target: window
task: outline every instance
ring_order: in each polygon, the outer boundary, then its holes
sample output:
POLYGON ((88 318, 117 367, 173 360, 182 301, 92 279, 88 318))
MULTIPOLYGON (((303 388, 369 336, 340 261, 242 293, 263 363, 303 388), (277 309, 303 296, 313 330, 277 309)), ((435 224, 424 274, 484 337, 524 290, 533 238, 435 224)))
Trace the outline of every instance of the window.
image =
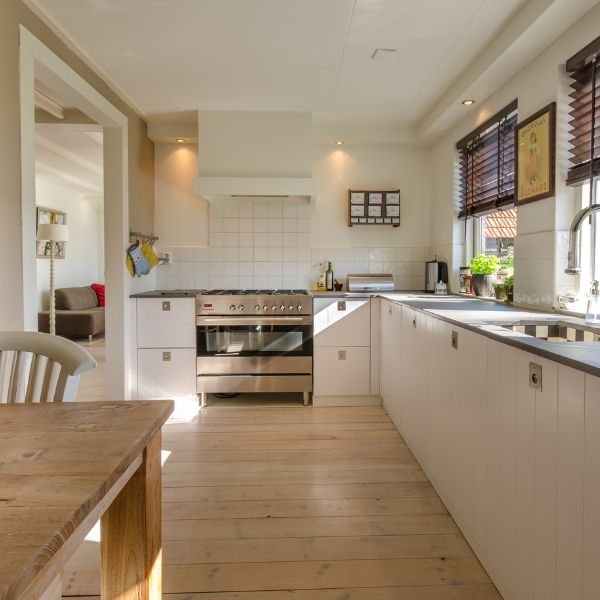
POLYGON ((514 255, 514 239, 516 236, 517 214, 516 208, 512 208, 483 215, 477 219, 475 227, 475 238, 476 242, 475 247, 476 253, 496 256, 500 258, 506 258, 514 255))
POLYGON ((580 184, 600 175, 600 67, 597 63, 600 59, 600 38, 597 39, 568 60, 566 66, 571 78, 571 93, 569 130, 570 154, 570 166, 567 178, 567 184, 580 184))
POLYGON ((512 103, 457 143, 460 158, 459 177, 460 200, 459 211, 459 218, 466 218, 483 214, 502 208, 511 208, 514 204, 515 154, 515 131, 517 123, 517 100, 512 103))

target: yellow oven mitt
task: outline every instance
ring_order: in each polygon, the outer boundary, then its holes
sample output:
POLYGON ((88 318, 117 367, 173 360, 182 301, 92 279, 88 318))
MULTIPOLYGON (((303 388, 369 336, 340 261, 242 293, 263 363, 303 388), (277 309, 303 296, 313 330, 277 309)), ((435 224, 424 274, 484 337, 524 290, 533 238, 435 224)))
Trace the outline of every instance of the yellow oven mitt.
POLYGON ((152 269, 158 262, 158 258, 151 244, 147 242, 143 242, 141 249, 143 255, 146 259, 152 269))

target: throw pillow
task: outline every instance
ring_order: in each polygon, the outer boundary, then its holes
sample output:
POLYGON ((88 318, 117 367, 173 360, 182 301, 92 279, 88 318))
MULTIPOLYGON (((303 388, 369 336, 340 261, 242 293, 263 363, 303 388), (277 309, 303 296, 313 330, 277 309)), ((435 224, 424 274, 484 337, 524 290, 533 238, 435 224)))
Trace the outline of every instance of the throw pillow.
POLYGON ((93 283, 91 287, 97 295, 98 301, 98 307, 105 307, 105 284, 93 283))

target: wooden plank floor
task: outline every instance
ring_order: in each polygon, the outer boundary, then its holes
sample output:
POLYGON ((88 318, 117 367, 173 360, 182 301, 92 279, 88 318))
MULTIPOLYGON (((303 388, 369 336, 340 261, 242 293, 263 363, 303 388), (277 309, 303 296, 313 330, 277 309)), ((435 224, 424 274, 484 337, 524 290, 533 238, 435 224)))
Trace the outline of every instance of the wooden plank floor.
MULTIPOLYGON (((205 410, 190 423, 168 424, 164 431, 164 449, 169 453, 164 466, 163 587, 166 600, 463 600, 499 600, 499 595, 395 428, 381 408, 229 407, 213 406, 205 410)), ((99 543, 86 541, 66 568, 62 595, 73 598, 99 598, 99 543)))

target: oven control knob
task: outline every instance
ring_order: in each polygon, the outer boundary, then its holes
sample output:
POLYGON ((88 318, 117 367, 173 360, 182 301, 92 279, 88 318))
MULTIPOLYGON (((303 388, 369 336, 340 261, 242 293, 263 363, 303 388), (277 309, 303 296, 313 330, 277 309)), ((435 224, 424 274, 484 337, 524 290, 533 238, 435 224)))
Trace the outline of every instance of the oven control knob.
POLYGON ((230 309, 231 311, 235 311, 237 307, 235 306, 237 305, 232 304, 231 306, 230 304, 230 309))
POLYGON ((300 303, 297 307, 298 312, 301 312, 303 309, 303 307, 300 303))
POLYGON ((285 305, 283 305, 283 304, 279 307, 281 312, 284 312, 286 308, 285 305))
POLYGON ((263 311, 267 312, 266 311, 268 310, 268 306, 267 305, 263 305, 263 311))
POLYGON ((271 307, 271 311, 275 312, 277 310, 277 306, 276 305, 272 305, 271 307))
POLYGON ((262 305, 258 304, 254 306, 255 310, 255 311, 259 311, 261 310, 261 306, 262 305))
POLYGON ((238 307, 239 312, 240 311, 244 311, 245 310, 245 306, 242 304, 241 303, 238 307))
POLYGON ((290 304, 288 307, 288 309, 289 311, 293 311, 294 310, 294 306, 290 304))

